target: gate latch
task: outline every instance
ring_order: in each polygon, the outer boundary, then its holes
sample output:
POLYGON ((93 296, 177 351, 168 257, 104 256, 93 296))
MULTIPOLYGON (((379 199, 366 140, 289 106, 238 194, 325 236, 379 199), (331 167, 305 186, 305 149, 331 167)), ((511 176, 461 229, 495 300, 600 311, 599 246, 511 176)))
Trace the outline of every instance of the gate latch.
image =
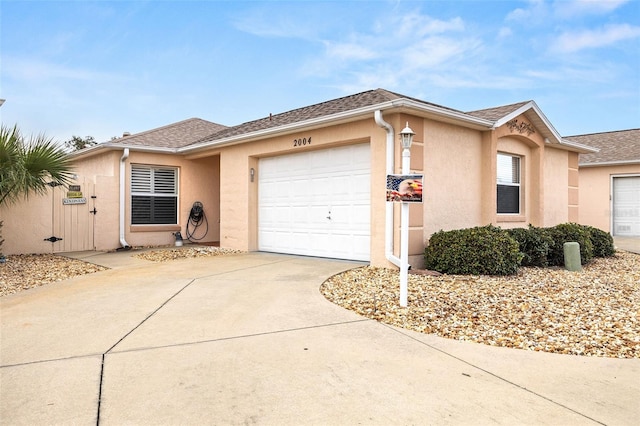
POLYGON ((90 210, 89 212, 95 215, 97 212, 96 208, 94 206, 93 210, 90 210))
POLYGON ((63 239, 55 236, 50 236, 52 237, 46 238, 45 237, 44 241, 50 241, 52 243, 56 243, 54 242, 60 241, 63 239))

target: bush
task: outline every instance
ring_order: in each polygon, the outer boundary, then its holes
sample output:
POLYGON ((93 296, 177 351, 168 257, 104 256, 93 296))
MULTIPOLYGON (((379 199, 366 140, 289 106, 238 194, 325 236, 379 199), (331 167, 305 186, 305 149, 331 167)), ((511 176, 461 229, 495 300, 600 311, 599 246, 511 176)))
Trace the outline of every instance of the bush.
POLYGON ((515 274, 523 256, 518 249, 518 242, 511 237, 507 232, 497 227, 488 224, 488 226, 449 231, 440 231, 432 235, 425 250, 425 264, 428 269, 450 274, 475 275, 502 275, 515 274))
POLYGON ((581 264, 585 264, 592 260, 593 256, 593 245, 591 242, 590 232, 581 225, 574 223, 565 223, 547 229, 549 236, 554 240, 548 257, 549 266, 564 266, 564 242, 578 242, 580 247, 581 264))
POLYGON ((593 257, 609 257, 615 255, 615 250, 613 238, 609 233, 602 230, 601 229, 586 225, 583 225, 583 228, 588 231, 590 235, 590 239, 593 247, 593 257))
POLYGON ((554 242, 546 229, 535 227, 530 224, 528 228, 516 228, 507 230, 510 236, 518 242, 519 246, 519 250, 523 255, 521 266, 548 267, 548 256, 554 242))
POLYGON ((2 227, 3 223, 4 222, 0 221, 0 258, 2 258, 4 257, 1 248, 4 241, 2 238, 2 227))

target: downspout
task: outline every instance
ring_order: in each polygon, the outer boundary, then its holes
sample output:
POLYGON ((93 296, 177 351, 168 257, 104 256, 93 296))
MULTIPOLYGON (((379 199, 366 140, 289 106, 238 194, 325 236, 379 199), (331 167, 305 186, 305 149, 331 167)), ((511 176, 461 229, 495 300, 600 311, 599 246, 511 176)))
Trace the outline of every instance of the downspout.
MULTIPOLYGON (((395 160, 394 145, 395 134, 392 126, 383 119, 381 110, 375 110, 374 117, 376 124, 386 130, 386 170, 387 174, 393 174, 395 166, 394 164, 395 160)), ((386 202, 385 229, 385 253, 386 259, 400 268, 401 260, 393 254, 394 248, 393 217, 394 207, 392 202, 386 202)))
POLYGON ((120 231, 119 239, 122 247, 117 250, 128 250, 131 248, 125 239, 125 194, 126 170, 125 163, 129 155, 129 148, 124 148, 122 158, 121 156, 120 162, 119 179, 120 177, 119 198, 119 233, 120 231))

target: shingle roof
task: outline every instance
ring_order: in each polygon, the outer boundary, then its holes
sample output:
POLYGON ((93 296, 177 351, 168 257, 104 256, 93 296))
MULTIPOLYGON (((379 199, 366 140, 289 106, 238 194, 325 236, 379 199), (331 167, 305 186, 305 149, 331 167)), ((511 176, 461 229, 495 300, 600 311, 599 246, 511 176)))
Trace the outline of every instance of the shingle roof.
POLYGON ((582 154, 579 155, 579 165, 594 165, 602 163, 640 163, 640 129, 625 130, 581 135, 567 136, 564 139, 601 149, 598 153, 582 154))
MULTIPOLYGON (((137 146, 152 148, 183 149, 190 149, 208 145, 226 139, 316 119, 329 118, 335 115, 390 103, 399 100, 408 100, 432 109, 432 107, 443 112, 448 111, 454 116, 461 117, 467 117, 474 120, 480 119, 486 122, 496 122, 514 112, 533 101, 527 101, 491 108, 467 112, 457 110, 403 95, 383 89, 375 89, 276 114, 230 127, 214 123, 197 118, 193 118, 158 128, 117 139, 105 144, 111 147, 120 145, 137 146)), ((547 125, 542 121, 542 126, 547 125)))
POLYGON ((270 116, 231 127, 227 128, 200 140, 199 142, 211 141, 240 135, 294 123, 313 119, 332 115, 365 107, 384 103, 399 99, 410 99, 428 105, 436 106, 447 110, 461 112, 456 110, 427 102, 382 89, 376 89, 331 100, 308 106, 277 114, 271 114, 270 116))
POLYGON ((515 111, 521 107, 527 104, 532 101, 525 101, 522 102, 496 107, 479 110, 474 111, 466 112, 466 114, 476 117, 492 121, 496 121, 515 111))
POLYGON ((192 118, 165 126, 116 139, 108 143, 111 145, 118 144, 122 144, 130 146, 149 146, 163 148, 180 148, 191 144, 207 136, 227 128, 228 127, 222 125, 197 118, 192 118))

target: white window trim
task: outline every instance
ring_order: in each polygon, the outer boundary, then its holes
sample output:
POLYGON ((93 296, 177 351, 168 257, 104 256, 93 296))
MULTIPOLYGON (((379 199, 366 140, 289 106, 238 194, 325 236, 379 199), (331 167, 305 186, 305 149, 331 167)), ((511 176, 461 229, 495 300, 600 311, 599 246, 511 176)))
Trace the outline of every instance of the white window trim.
MULTIPOLYGON (((501 217, 510 216, 521 216, 524 214, 522 210, 523 198, 522 173, 524 156, 516 154, 506 152, 498 151, 496 157, 496 183, 495 188, 496 192, 499 185, 506 186, 513 186, 519 188, 518 193, 518 212, 514 213, 501 213, 497 211, 497 204, 496 207, 496 214, 501 217), (502 182, 498 180, 498 163, 497 163, 499 155, 506 156, 512 158, 518 158, 518 183, 508 182, 502 182)), ((496 195, 497 198, 497 191, 496 195)))
POLYGON ((149 227, 168 226, 180 224, 180 168, 173 166, 154 165, 146 164, 131 164, 130 169, 130 181, 129 186, 130 190, 129 201, 129 222, 130 226, 141 227, 149 227), (133 224, 133 196, 171 197, 176 197, 176 224, 133 224), (133 169, 136 168, 148 168, 152 170, 159 169, 172 169, 175 173, 175 193, 173 194, 148 192, 138 192, 133 190, 133 169))

